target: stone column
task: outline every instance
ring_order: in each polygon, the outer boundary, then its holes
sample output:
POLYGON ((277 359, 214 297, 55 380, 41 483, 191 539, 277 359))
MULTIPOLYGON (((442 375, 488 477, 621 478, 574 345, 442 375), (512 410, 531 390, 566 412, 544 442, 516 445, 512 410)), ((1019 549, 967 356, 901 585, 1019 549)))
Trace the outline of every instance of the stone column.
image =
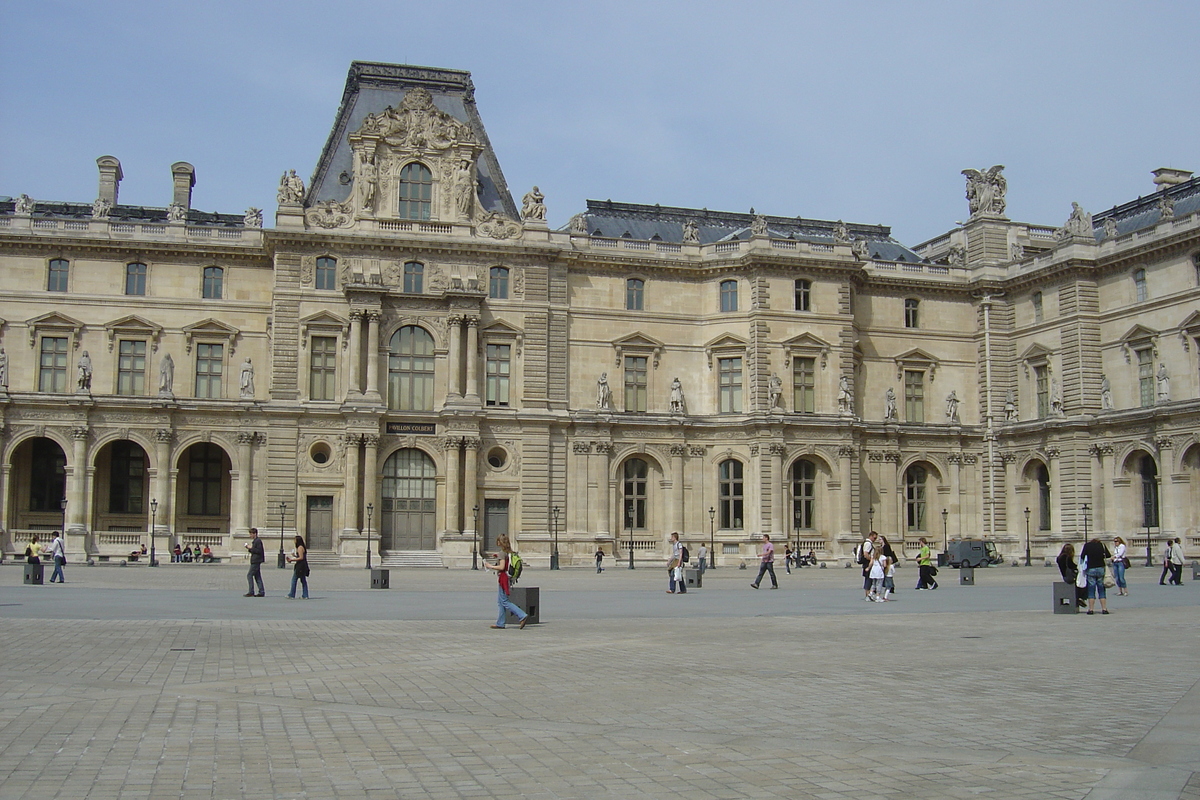
POLYGON ((365 312, 360 309, 352 309, 350 313, 350 366, 347 396, 356 396, 362 394, 362 386, 360 373, 361 361, 362 320, 365 312))
POLYGON ((461 509, 460 482, 460 456, 459 449, 462 443, 462 437, 445 437, 441 443, 446 456, 446 479, 445 483, 446 491, 445 505, 446 515, 446 531, 452 535, 458 535, 462 530, 460 513, 461 509))
POLYGON ((772 514, 772 538, 787 542, 794 527, 790 514, 786 513, 786 502, 785 483, 783 469, 783 457, 785 453, 785 445, 778 443, 773 443, 768 445, 771 467, 771 475, 772 485, 770 495, 772 514))
POLYGON ((450 341, 449 342, 448 365, 449 372, 448 381, 448 397, 462 397, 462 391, 461 377, 462 373, 462 327, 463 317, 459 315, 450 315, 448 319, 450 341))
POLYGON ((366 393, 369 399, 379 400, 380 396, 378 387, 379 383, 379 331, 381 312, 376 310, 366 311, 368 323, 366 346, 366 393))
MULTIPOLYGON (((2 464, 0 468, 0 532, 7 534, 9 543, 15 548, 16 542, 12 541, 12 537, 8 512, 11 487, 11 464, 2 464)), ((1 547, 4 541, 0 540, 1 547)))
POLYGON ((67 485, 67 528, 71 533, 84 534, 87 530, 87 478, 88 472, 87 463, 89 428, 81 426, 73 429, 71 433, 73 440, 72 468, 67 485))
POLYGON ((248 530, 251 525, 249 521, 251 517, 253 477, 252 470, 253 446, 259 434, 252 432, 239 432, 237 436, 239 469, 236 478, 234 496, 237 500, 236 508, 232 509, 235 528, 234 534, 238 536, 248 535, 248 530))
POLYGON ((466 397, 479 402, 479 369, 480 365, 478 331, 480 321, 479 317, 468 317, 466 321, 467 327, 467 343, 465 356, 466 362, 466 397))
MULTIPOLYGON (((1016 472, 1016 454, 1010 451, 1001 451, 997 450, 996 457, 1002 463, 1004 472, 1004 499, 1007 524, 1009 533, 1018 537, 1023 541, 1025 536, 1024 505, 1020 504, 1016 492, 1017 479, 1016 472)), ((1032 529, 1030 533, 1032 549, 1032 529)))
POLYGON ((1104 476, 1105 466, 1104 445, 1098 444, 1093 444, 1088 447, 1088 453, 1091 457, 1089 468, 1093 506, 1092 520, 1097 532, 1111 532, 1115 530, 1110 523, 1110 514, 1104 476))
POLYGON ((373 434, 367 434, 362 437, 364 448, 364 467, 362 479, 364 509, 368 504, 373 507, 372 526, 376 535, 379 533, 379 521, 381 517, 381 510, 378 497, 380 482, 378 464, 378 447, 380 436, 373 434))
POLYGON ((345 476, 343 537, 357 537, 360 531, 358 526, 359 506, 359 495, 361 491, 359 472, 359 447, 362 438, 361 434, 348 433, 343 436, 342 442, 345 462, 345 476))
POLYGON ((1081 525, 1079 531, 1068 532, 1064 530, 1062 510, 1062 487, 1060 483, 1061 472, 1059 460, 1060 452, 1059 448, 1046 448, 1045 453, 1049 461, 1047 467, 1049 474, 1052 497, 1051 508, 1051 535, 1056 534, 1074 541, 1082 532, 1081 525))
POLYGON ((1156 439, 1159 474, 1159 529, 1162 536, 1169 535, 1182 537, 1175 500, 1175 488, 1172 477, 1174 471, 1173 464, 1172 442, 1169 437, 1161 437, 1156 439))
POLYGON ((171 455, 171 443, 175 437, 171 429, 162 428, 155 431, 155 454, 156 468, 152 491, 152 498, 158 501, 158 518, 169 534, 172 525, 173 506, 171 488, 171 476, 172 472, 171 455))
POLYGON ((594 493, 590 491, 589 467, 591 443, 583 441, 574 441, 572 445, 572 454, 568 482, 568 496, 579 501, 568 504, 568 530, 581 531, 590 534, 594 533, 590 521, 589 510, 593 507, 594 493))
POLYGON ((671 530, 680 532, 682 537, 684 529, 684 458, 686 451, 686 445, 672 445, 669 450, 670 458, 672 483, 668 501, 669 517, 669 525, 671 530))
POLYGON ((613 532, 610 521, 612 498, 609 474, 609 460, 613 445, 609 442, 598 441, 592 443, 594 452, 591 472, 596 476, 598 494, 595 500, 595 508, 597 517, 595 533, 599 535, 613 534, 614 538, 619 538, 623 528, 619 525, 617 531, 613 532))
POLYGON ((742 531, 745 536, 758 535, 764 532, 762 514, 763 497, 762 474, 762 461, 763 455, 759 443, 755 442, 750 444, 748 448, 749 454, 748 464, 743 471, 743 524, 742 531))
POLYGON ((462 514, 464 534, 474 534, 474 506, 479 505, 477 489, 478 467, 478 457, 482 442, 479 438, 467 437, 462 440, 465 448, 462 514))
POLYGON ((837 519, 834 527, 830 534, 831 540, 829 544, 831 549, 835 548, 838 537, 851 535, 860 541, 862 537, 853 528, 855 517, 854 510, 852 506, 853 497, 852 488, 852 471, 856 454, 854 448, 843 446, 838 449, 838 471, 840 486, 839 492, 840 496, 831 503, 837 510, 837 519))
POLYGON ((891 530, 902 534, 907 532, 907 524, 905 510, 905 498, 902 477, 900 473, 900 453, 893 451, 882 452, 882 464, 880 468, 880 478, 882 486, 889 500, 882 503, 877 515, 882 511, 882 519, 876 522, 875 530, 891 530))

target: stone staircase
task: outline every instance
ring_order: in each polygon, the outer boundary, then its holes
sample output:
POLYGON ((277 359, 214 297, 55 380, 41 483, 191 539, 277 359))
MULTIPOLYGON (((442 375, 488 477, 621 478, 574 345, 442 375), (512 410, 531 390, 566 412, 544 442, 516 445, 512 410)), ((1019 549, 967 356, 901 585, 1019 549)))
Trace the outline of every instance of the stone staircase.
POLYGON ((441 554, 436 551, 394 551, 388 553, 381 559, 380 566, 384 568, 445 568, 441 554))
POLYGON ((310 569, 316 569, 337 568, 341 566, 341 560, 339 555, 335 552, 331 550, 325 551, 317 551, 311 550, 306 554, 310 569))

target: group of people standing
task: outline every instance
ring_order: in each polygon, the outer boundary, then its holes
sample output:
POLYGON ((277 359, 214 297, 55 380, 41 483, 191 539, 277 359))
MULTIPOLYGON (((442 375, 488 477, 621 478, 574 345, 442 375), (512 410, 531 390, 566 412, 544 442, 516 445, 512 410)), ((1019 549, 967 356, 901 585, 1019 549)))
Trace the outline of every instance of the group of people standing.
POLYGON ((1069 542, 1064 545, 1056 559, 1063 580, 1076 586, 1076 605, 1081 608, 1086 607, 1089 615, 1094 614, 1095 602, 1099 600, 1102 615, 1110 614, 1107 608, 1108 570, 1112 568, 1112 585, 1118 588, 1118 596, 1128 596, 1125 569, 1130 565, 1126 544, 1122 537, 1114 537, 1114 552, 1096 536, 1082 546, 1077 560, 1074 545, 1069 542))
MULTIPOLYGON (((868 602, 888 602, 892 600, 891 596, 895 591, 895 574, 898 558, 887 538, 875 531, 871 531, 868 536, 856 549, 856 559, 862 570, 864 597, 868 602)), ((935 589, 939 586, 934 578, 937 569, 932 566, 930 550, 924 536, 919 540, 920 550, 917 558, 920 574, 916 590, 935 589)))

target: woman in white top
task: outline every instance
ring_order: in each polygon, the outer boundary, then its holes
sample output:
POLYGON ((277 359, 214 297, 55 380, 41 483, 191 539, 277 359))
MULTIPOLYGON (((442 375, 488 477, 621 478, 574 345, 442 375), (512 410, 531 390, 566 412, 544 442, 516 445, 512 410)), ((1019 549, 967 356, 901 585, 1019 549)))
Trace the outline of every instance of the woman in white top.
POLYGON ((1114 579, 1117 587, 1119 596, 1128 596, 1127 584, 1125 577, 1125 570, 1128 564, 1126 557, 1127 546, 1122 537, 1118 536, 1114 538, 1115 547, 1111 561, 1114 579))

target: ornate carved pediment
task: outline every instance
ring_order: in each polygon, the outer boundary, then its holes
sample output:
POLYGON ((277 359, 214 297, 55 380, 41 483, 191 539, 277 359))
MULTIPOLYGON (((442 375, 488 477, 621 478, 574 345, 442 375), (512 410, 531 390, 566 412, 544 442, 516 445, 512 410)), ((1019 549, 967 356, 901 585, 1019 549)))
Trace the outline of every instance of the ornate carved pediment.
POLYGON ((903 374, 906 369, 927 371, 931 382, 935 379, 936 371, 941 362, 935 357, 918 348, 914 348, 893 358, 897 369, 897 380, 903 380, 903 374))
POLYGON ((367 116, 358 131, 350 135, 350 141, 372 138, 384 142, 391 147, 414 153, 425 153, 441 151, 463 144, 477 145, 477 139, 471 129, 434 105, 432 96, 425 88, 415 87, 408 90, 398 108, 388 107, 382 112, 367 116))
POLYGON ((148 339, 151 344, 151 351, 156 352, 163 327, 135 315, 130 315, 106 324, 105 328, 108 334, 108 349, 110 353, 114 348, 115 339, 119 337, 136 337, 148 339))
POLYGON ((490 212, 477 224, 477 230, 486 236, 500 240, 520 237, 523 230, 521 224, 502 215, 498 212, 490 212))
POLYGON ((806 332, 782 342, 785 352, 784 367, 790 368, 792 359, 796 357, 819 357, 821 368, 826 368, 831 347, 829 343, 810 333, 806 332))
POLYGON ((300 320, 300 347, 306 349, 310 335, 331 335, 340 336, 342 349, 347 347, 349 340, 349 321, 327 311, 322 311, 306 317, 300 320))
POLYGON ((309 225, 328 229, 342 227, 348 227, 354 221, 352 203, 333 200, 328 200, 316 204, 305 212, 305 220, 309 225))
POLYGON ((502 344, 509 341, 513 343, 517 357, 522 354, 523 336, 523 331, 502 320, 497 320, 481 330, 482 337, 485 342, 498 343, 502 344))
POLYGON ((236 340, 240 334, 240 330, 215 319, 211 318, 183 328, 186 344, 186 352, 190 353, 195 339, 216 340, 223 339, 229 348, 229 355, 234 355, 236 344, 236 340))
POLYGON ((705 351, 709 369, 713 369, 715 358, 743 355, 749 346, 749 342, 742 338, 728 333, 706 342, 705 351))
POLYGON ((29 344, 31 348, 35 346, 39 333, 50 333, 71 338, 72 349, 78 348, 80 343, 80 336, 85 328, 84 323, 54 311, 31 319, 26 322, 29 332, 29 344))
POLYGON ((1158 346, 1159 333, 1139 324, 1134 326, 1121 337, 1120 341, 1126 362, 1131 364, 1133 352, 1148 347, 1152 349, 1154 358, 1158 358, 1158 346))
POLYGON ((652 359, 653 367, 658 368, 662 351, 665 345, 659 340, 639 332, 635 332, 612 342, 615 352, 615 365, 620 367, 624 355, 628 354, 638 356, 645 356, 652 359))

